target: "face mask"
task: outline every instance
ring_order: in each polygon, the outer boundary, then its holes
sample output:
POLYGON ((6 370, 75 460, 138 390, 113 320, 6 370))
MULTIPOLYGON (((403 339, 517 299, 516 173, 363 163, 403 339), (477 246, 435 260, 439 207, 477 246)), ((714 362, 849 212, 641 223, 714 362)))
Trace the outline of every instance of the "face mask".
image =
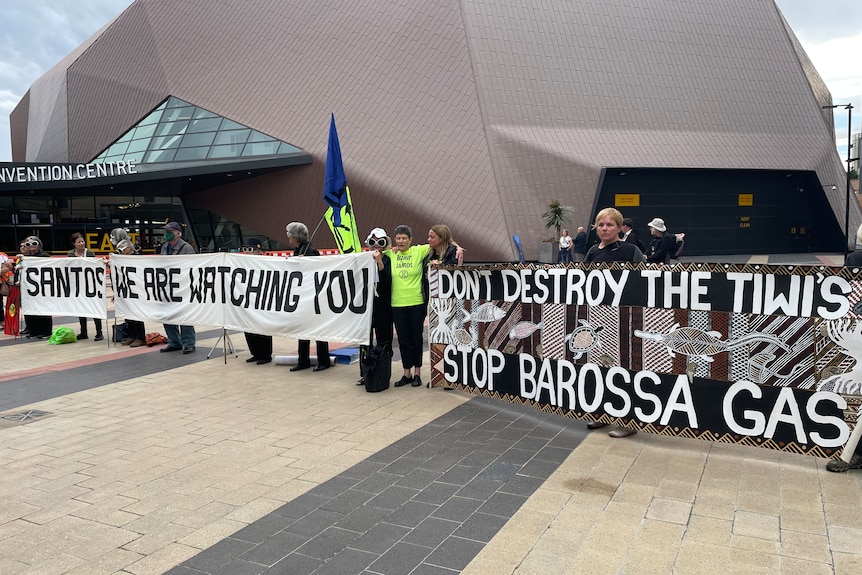
POLYGON ((175 235, 174 233, 169 232, 165 232, 163 235, 164 239, 169 242, 174 240, 176 236, 175 235))

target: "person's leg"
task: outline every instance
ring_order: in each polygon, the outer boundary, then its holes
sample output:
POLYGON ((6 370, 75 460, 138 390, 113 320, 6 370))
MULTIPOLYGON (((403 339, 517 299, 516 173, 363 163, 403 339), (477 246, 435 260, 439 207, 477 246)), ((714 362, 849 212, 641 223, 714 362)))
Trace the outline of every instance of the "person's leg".
POLYGON ((317 365, 315 366, 314 371, 320 371, 328 368, 331 366, 330 359, 328 342, 324 341, 316 341, 317 365))
POLYGON ((87 318, 83 317, 79 317, 79 333, 76 338, 79 340, 84 340, 88 339, 88 333, 87 318))
POLYGON ((94 322, 96 330, 96 334, 93 341, 102 341, 103 337, 102 320, 98 318, 94 318, 94 322))
POLYGON ((179 325, 181 344, 185 353, 190 353, 196 350, 196 334, 194 326, 188 325, 179 325))
POLYGON ((411 335, 410 354, 410 362, 413 369, 412 378, 412 386, 417 387, 422 386, 421 375, 421 369, 423 362, 423 346, 424 322, 426 314, 426 309, 424 305, 414 306, 410 308, 410 331, 411 335))
POLYGON ((167 342, 167 349, 177 350, 178 349, 182 349, 182 343, 180 337, 180 330, 178 325, 174 324, 163 324, 165 331, 167 342))
POLYGON ((409 308, 392 308, 392 315, 399 343, 399 347, 401 354, 401 359, 403 371, 403 377, 393 385, 396 387, 403 386, 412 381, 411 365, 407 355, 409 352, 409 308))
POLYGON ((291 367, 290 371, 297 371, 302 369, 306 369, 310 367, 310 340, 298 340, 298 359, 297 364, 291 367))
POLYGON ((256 354, 257 340, 257 334, 246 332, 244 333, 246 341, 251 357, 245 361, 249 363, 255 362, 259 359, 256 354))

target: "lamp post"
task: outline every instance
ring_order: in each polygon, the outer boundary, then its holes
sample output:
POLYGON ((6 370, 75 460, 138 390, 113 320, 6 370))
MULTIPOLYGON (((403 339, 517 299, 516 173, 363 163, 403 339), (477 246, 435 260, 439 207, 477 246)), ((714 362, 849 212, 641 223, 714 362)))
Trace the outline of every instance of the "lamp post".
POLYGON ((851 162, 858 160, 859 158, 852 158, 851 153, 852 143, 851 139, 852 129, 852 112, 853 106, 850 102, 846 104, 839 104, 822 106, 823 109, 834 109, 840 107, 844 107, 848 112, 848 131, 846 179, 845 229, 844 260, 845 266, 849 250, 849 219, 850 193, 851 188, 850 179, 850 170, 851 162))

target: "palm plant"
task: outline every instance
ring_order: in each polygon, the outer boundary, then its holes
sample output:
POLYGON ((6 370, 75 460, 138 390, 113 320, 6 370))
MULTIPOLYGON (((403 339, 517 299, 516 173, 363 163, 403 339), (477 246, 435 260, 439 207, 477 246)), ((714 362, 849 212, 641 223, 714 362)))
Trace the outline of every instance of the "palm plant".
POLYGON ((571 222, 571 215, 574 211, 574 207, 568 206, 562 206, 557 199, 549 203, 547 211, 542 214, 546 229, 555 228, 556 232, 556 237, 560 237, 562 227, 571 222))

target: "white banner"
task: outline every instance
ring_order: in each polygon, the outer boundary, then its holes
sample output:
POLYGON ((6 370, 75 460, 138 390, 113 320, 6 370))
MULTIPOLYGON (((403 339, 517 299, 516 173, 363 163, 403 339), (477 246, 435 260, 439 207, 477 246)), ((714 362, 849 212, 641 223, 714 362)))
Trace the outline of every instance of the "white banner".
POLYGON ((30 315, 67 315, 83 317, 107 319, 106 262, 97 258, 65 258, 23 257, 21 274, 21 312, 30 315))
POLYGON ((178 324, 219 326, 240 331, 296 338, 365 345, 369 339, 376 265, 370 252, 356 254, 319 257, 283 258, 226 253, 170 256, 111 256, 112 276, 117 314, 136 320, 178 324))

